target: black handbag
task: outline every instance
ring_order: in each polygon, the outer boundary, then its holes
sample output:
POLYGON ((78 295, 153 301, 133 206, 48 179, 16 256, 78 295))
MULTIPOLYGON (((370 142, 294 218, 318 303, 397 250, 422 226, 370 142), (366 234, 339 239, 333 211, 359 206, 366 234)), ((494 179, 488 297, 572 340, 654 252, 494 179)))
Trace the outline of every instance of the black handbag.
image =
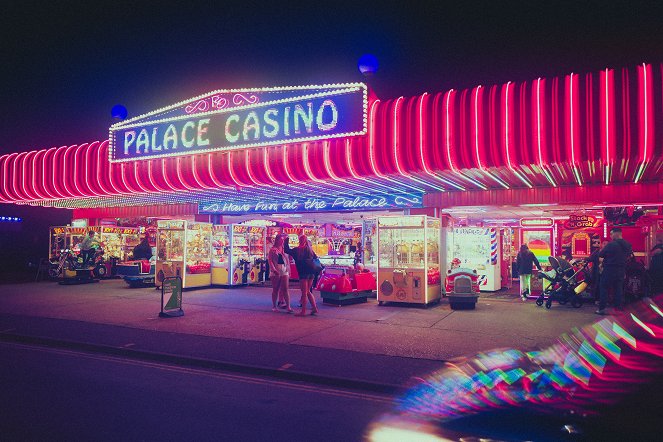
POLYGON ((324 267, 317 256, 308 260, 307 259, 308 266, 311 272, 315 274, 320 273, 323 269, 324 267))

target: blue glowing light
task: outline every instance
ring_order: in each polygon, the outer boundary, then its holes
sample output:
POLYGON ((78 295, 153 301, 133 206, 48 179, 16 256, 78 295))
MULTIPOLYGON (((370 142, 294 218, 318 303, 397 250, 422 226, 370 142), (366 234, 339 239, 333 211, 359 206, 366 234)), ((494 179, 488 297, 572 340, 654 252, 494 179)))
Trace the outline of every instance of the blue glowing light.
POLYGON ((379 64, 377 59, 374 55, 370 54, 365 54, 360 57, 358 64, 358 68, 361 73, 366 76, 370 76, 375 74, 379 68, 379 64))
POLYGON ((123 105, 117 104, 111 109, 111 115, 113 119, 119 120, 123 120, 127 118, 128 113, 127 109, 123 105))

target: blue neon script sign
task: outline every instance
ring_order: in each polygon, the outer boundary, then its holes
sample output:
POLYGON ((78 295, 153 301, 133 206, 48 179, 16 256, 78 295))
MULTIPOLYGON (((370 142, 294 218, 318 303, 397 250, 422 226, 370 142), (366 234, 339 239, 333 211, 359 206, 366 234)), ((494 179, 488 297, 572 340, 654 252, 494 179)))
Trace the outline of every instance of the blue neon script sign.
POLYGON ((226 215, 239 214, 253 214, 298 213, 350 211, 361 211, 414 208, 423 207, 423 195, 402 195, 354 196, 355 195, 340 196, 332 198, 317 198, 311 197, 293 198, 289 200, 261 200, 250 202, 234 202, 230 201, 212 202, 199 202, 199 214, 222 214, 226 215))
MULTIPOLYGON (((207 112, 177 113, 173 116, 168 116, 166 111, 137 118, 110 126, 110 162, 134 161, 146 159, 242 149, 246 148, 360 135, 366 134, 367 89, 363 83, 314 87, 305 89, 284 90, 280 95, 273 93, 263 94, 267 101, 253 100, 240 101, 239 105, 228 107, 215 106, 211 99, 208 106, 213 110, 207 112)), ((204 99, 198 103, 208 103, 204 99)))

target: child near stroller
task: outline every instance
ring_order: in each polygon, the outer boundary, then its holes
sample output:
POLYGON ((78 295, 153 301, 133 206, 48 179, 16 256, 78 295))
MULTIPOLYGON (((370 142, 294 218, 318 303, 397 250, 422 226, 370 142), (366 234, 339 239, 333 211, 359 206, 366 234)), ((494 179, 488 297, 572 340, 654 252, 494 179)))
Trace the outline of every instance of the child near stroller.
POLYGON ((583 299, 582 294, 588 287, 590 280, 590 272, 588 269, 589 261, 579 261, 575 267, 564 258, 548 257, 552 270, 548 272, 540 272, 539 277, 546 280, 550 283, 536 300, 537 306, 541 306, 545 303, 546 308, 551 308, 553 301, 557 301, 559 304, 563 305, 569 302, 575 308, 580 308, 583 304, 583 299))

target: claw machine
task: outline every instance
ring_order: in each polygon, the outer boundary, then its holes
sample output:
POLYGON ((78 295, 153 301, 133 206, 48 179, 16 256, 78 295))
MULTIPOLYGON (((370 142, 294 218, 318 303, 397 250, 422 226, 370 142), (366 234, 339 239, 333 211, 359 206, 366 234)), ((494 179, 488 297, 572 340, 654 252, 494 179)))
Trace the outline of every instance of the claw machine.
POLYGON ((133 259, 133 250, 140 242, 141 238, 140 231, 141 229, 137 227, 120 227, 121 231, 121 252, 120 261, 125 261, 133 259))
POLYGON ((377 221, 377 242, 378 246, 377 281, 377 298, 380 305, 386 302, 393 302, 427 304, 438 301, 441 297, 440 261, 440 220, 423 215, 411 215, 394 217, 380 217, 377 221))
POLYGON ((230 268, 230 225, 212 225, 212 285, 228 285, 230 268))
POLYGON ((480 291, 496 291, 501 289, 501 241, 499 229, 491 227, 454 227, 447 232, 447 256, 449 263, 449 269, 454 267, 450 264, 455 262, 457 267, 468 268, 477 271, 480 291))
POLYGON ((192 222, 181 220, 160 220, 157 225, 158 229, 157 240, 156 284, 159 285, 161 277, 182 276, 183 288, 211 286, 211 243, 212 225, 208 223, 192 222))
POLYGON ((74 253, 80 253, 80 244, 86 235, 88 235, 88 227, 69 227, 69 225, 66 229, 66 241, 70 249, 74 251, 74 253))
POLYGON ((376 250, 377 240, 376 242, 377 234, 377 220, 373 219, 365 220, 362 221, 362 239, 361 243, 363 247, 363 253, 362 262, 364 267, 375 273, 377 269, 377 255, 376 250))
POLYGON ((49 260, 57 257, 60 255, 60 251, 68 248, 69 247, 67 231, 67 226, 56 226, 54 227, 50 227, 49 232, 49 260))
POLYGON ((122 231, 125 229, 121 227, 105 226, 100 226, 98 231, 98 240, 102 245, 104 252, 104 257, 109 259, 112 258, 122 261, 127 259, 123 255, 123 244, 122 231))
POLYGON ((213 284, 234 286, 258 283, 261 272, 261 266, 265 264, 266 254, 266 228, 262 226, 256 226, 236 224, 214 226, 213 245, 213 284))

